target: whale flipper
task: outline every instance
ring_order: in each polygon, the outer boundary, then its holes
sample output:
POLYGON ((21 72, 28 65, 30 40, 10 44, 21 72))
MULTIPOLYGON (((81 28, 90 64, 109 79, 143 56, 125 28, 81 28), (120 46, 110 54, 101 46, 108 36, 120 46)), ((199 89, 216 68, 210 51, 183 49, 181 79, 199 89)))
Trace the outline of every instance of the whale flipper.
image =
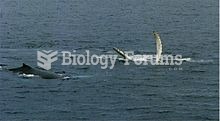
POLYGON ((28 74, 32 74, 40 76, 41 78, 48 79, 56 79, 60 77, 56 74, 52 72, 36 68, 32 68, 32 67, 28 65, 23 63, 23 65, 21 67, 9 69, 7 70, 17 73, 28 74))
POLYGON ((112 49, 114 50, 120 55, 124 58, 122 59, 126 59, 130 60, 131 58, 123 51, 115 47, 112 49))
POLYGON ((153 30, 153 34, 156 42, 156 52, 157 50, 156 55, 156 62, 159 62, 161 58, 162 50, 162 45, 160 37, 158 33, 154 31, 153 30))

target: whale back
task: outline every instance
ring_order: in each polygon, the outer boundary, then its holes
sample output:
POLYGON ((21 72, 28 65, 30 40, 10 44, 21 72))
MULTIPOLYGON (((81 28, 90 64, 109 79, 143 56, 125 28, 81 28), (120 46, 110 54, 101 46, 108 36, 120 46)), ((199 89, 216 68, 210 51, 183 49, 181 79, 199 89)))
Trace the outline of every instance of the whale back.
POLYGON ((21 67, 9 69, 7 70, 17 73, 28 74, 32 74, 37 75, 45 79, 53 79, 60 78, 58 75, 52 72, 36 68, 32 68, 32 67, 28 65, 23 63, 23 65, 21 67))
POLYGON ((9 69, 9 71, 17 72, 21 72, 24 73, 29 74, 31 69, 32 69, 30 66, 23 63, 23 65, 21 67, 9 69))

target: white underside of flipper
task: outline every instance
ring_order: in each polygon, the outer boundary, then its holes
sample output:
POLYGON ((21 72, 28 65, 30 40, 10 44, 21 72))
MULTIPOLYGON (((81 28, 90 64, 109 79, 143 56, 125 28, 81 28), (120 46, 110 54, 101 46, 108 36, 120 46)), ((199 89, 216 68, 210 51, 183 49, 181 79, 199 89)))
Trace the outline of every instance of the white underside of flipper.
POLYGON ((162 45, 160 37, 158 33, 157 32, 153 32, 154 37, 156 42, 156 62, 159 62, 161 58, 162 50, 162 45))

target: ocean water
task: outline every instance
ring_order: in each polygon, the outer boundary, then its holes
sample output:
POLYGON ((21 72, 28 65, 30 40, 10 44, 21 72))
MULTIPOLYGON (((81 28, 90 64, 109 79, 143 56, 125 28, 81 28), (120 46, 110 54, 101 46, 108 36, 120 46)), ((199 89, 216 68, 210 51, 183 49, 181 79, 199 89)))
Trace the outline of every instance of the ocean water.
POLYGON ((89 50, 96 54, 107 54, 105 53, 117 54, 111 49, 115 46, 124 50, 133 50, 137 53, 155 53, 155 42, 152 35, 152 31, 159 31, 162 41, 164 54, 180 54, 193 60, 185 62, 180 66, 140 66, 133 64, 126 66, 120 62, 116 62, 114 69, 101 69, 100 65, 94 66, 61 66, 59 62, 52 65, 52 71, 59 73, 64 73, 71 78, 67 80, 57 79, 48 80, 39 78, 23 78, 15 74, 3 69, 0 70, 0 120, 5 121, 22 121, 26 120, 47 121, 80 121, 84 120, 93 121, 134 121, 138 120, 167 121, 197 121, 218 120, 218 91, 219 78, 218 61, 219 57, 218 50, 219 41, 218 20, 218 0, 109 0, 0 0, 0 63, 3 68, 19 67, 23 62, 36 68, 36 50, 63 50, 83 52, 89 50))

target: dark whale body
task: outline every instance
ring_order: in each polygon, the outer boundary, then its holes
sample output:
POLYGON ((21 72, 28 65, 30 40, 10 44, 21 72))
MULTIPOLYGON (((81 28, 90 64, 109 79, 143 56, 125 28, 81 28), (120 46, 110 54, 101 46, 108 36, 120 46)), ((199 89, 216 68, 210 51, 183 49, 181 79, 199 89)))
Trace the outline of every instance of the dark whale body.
POLYGON ((32 67, 23 63, 22 67, 15 68, 9 69, 7 70, 17 73, 32 74, 37 75, 44 79, 55 79, 60 78, 60 76, 52 72, 36 68, 32 68, 32 67))

